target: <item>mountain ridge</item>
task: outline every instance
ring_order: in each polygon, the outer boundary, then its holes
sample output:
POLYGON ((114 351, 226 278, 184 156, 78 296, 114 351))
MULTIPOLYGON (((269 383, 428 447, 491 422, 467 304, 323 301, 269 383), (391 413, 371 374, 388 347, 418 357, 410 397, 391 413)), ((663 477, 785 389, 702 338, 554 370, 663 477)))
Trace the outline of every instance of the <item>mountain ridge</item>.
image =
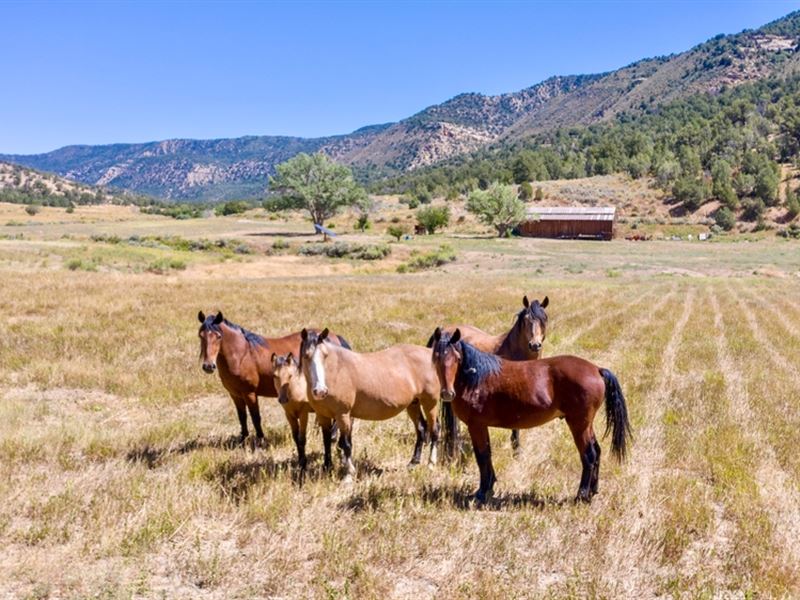
POLYGON ((701 93, 716 93, 731 86, 772 76, 786 76, 800 72, 800 10, 756 29, 729 35, 719 35, 678 54, 642 59, 613 71, 598 74, 555 76, 521 90, 492 96, 473 92, 459 94, 442 103, 432 105, 399 122, 368 125, 346 134, 314 138, 286 136, 247 136, 209 140, 175 139, 135 144, 75 145, 36 155, 0 155, 0 159, 56 174, 85 184, 109 186, 172 199, 216 200, 262 195, 275 166, 300 152, 325 152, 336 160, 350 165, 362 180, 373 179, 431 165, 496 144, 507 143, 556 128, 589 126, 624 114, 650 110, 670 100, 701 93))

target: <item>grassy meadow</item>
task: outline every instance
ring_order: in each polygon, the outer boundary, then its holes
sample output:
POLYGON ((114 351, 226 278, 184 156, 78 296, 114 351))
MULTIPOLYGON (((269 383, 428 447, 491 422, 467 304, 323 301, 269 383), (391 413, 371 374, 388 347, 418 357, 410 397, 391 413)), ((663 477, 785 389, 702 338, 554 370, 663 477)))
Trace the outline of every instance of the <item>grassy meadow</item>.
POLYGON ((0 598, 502 598, 797 597, 800 593, 800 403, 796 390, 800 384, 800 245, 782 240, 691 242, 565 242, 525 239, 495 240, 467 230, 391 243, 381 223, 365 234, 353 233, 346 216, 337 222, 346 242, 390 245, 389 257, 372 261, 298 255, 297 250, 313 239, 302 219, 273 220, 258 210, 243 216, 183 221, 144 215, 125 207, 79 207, 72 215, 47 207, 32 219, 18 206, 0 205, 0 580, 0 598), (568 430, 560 420, 522 434, 522 453, 514 458, 506 430, 491 433, 498 481, 493 502, 478 511, 467 501, 479 481, 471 451, 463 462, 407 469, 415 436, 405 415, 384 423, 358 422, 353 437, 358 477, 348 486, 321 471, 321 436, 315 428, 309 435, 309 473, 300 481, 290 431, 276 399, 261 399, 267 447, 238 446, 236 413, 217 376, 200 371, 196 312, 222 309, 228 318, 262 334, 280 334, 308 326, 329 326, 362 352, 401 342, 424 344, 436 324, 467 322, 493 332, 507 331, 524 295, 551 298, 545 355, 577 354, 615 371, 625 392, 635 436, 628 463, 616 464, 604 440, 599 494, 589 506, 573 504, 581 466, 568 430), (457 260, 419 273, 398 273, 397 266, 448 243, 457 260))

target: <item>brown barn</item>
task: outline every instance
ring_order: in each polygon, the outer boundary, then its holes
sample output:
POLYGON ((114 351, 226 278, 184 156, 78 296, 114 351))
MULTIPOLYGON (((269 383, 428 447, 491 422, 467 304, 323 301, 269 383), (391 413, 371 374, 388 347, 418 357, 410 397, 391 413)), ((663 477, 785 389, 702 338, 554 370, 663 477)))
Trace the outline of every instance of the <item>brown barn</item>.
POLYGON ((519 234, 524 236, 567 239, 591 239, 608 240, 612 239, 615 214, 615 207, 593 207, 582 206, 578 207, 532 207, 527 209, 526 219, 518 227, 519 234))

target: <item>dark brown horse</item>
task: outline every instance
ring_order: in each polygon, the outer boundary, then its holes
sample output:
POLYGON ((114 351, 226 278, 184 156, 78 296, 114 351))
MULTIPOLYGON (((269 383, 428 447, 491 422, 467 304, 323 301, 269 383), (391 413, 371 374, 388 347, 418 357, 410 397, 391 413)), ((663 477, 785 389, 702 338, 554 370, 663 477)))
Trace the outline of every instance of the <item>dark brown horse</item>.
POLYGON ((570 429, 581 460, 582 474, 576 500, 589 502, 598 489, 601 450, 593 429, 594 416, 605 400, 607 427, 612 433, 612 451, 620 461, 624 458, 630 433, 626 404, 619 384, 613 373, 578 357, 564 356, 528 361, 509 361, 494 355, 482 352, 461 339, 459 329, 451 336, 437 328, 433 336, 433 362, 442 388, 441 397, 443 402, 452 402, 454 412, 468 427, 480 473, 480 486, 474 497, 480 503, 485 502, 496 480, 492 464, 488 427, 515 428, 532 428, 562 416, 570 429))
MULTIPOLYGON (((541 302, 535 299, 531 303, 526 295, 522 298, 523 308, 516 316, 510 330, 496 336, 469 325, 445 326, 444 331, 451 335, 457 328, 461 333, 461 339, 481 351, 500 356, 508 360, 529 360, 541 358, 541 350, 546 337, 548 317, 544 309, 549 305, 549 297, 545 296, 541 302)), ((442 420, 445 433, 445 447, 448 454, 453 456, 458 435, 458 424, 453 415, 451 406, 446 402, 442 407, 442 420)), ((512 448, 516 451, 520 446, 518 429, 513 429, 511 435, 512 448)), ((432 347, 433 337, 428 340, 428 347, 432 347)))
MULTIPOLYGON (((301 340, 300 331, 277 338, 265 338, 225 319, 222 313, 206 315, 200 310, 198 317, 201 324, 198 334, 200 339, 200 354, 204 372, 211 374, 218 370, 222 382, 234 402, 241 427, 240 437, 243 442, 248 436, 247 411, 249 411, 259 441, 264 438, 257 397, 277 397, 273 376, 272 354, 284 355, 290 352, 299 355, 301 340)), ((349 348, 349 344, 340 336, 331 333, 328 340, 334 344, 349 348)))

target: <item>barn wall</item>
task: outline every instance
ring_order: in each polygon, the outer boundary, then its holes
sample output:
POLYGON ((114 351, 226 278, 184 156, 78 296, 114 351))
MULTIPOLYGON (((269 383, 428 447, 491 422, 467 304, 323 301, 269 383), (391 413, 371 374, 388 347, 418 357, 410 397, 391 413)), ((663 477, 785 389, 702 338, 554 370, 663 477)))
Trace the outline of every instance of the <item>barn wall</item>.
POLYGON ((558 220, 524 221, 518 228, 521 235, 533 237, 562 238, 595 237, 610 240, 613 234, 613 221, 607 220, 565 220, 558 220))

